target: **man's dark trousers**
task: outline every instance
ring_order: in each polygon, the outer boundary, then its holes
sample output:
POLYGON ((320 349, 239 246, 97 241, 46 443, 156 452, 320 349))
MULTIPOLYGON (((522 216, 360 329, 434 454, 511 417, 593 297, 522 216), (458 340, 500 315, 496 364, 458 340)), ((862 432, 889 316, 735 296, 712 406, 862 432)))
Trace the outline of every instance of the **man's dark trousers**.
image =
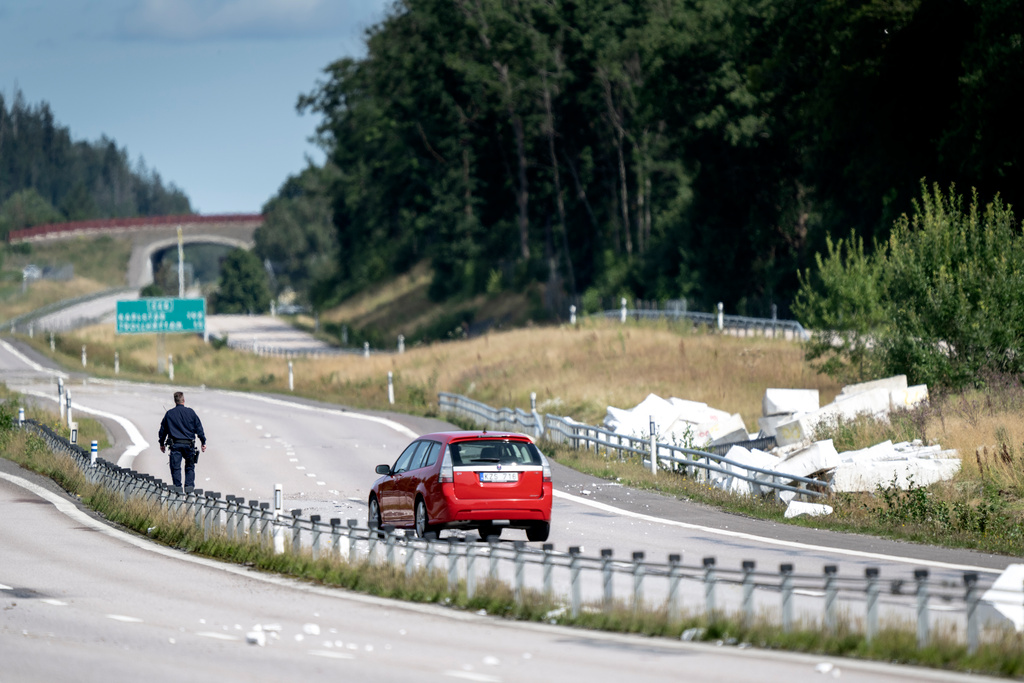
POLYGON ((170 445, 169 454, 169 459, 173 485, 177 487, 181 487, 181 467, 183 460, 185 467, 185 487, 194 487, 195 469, 196 462, 193 456, 193 446, 190 444, 175 444, 170 445))

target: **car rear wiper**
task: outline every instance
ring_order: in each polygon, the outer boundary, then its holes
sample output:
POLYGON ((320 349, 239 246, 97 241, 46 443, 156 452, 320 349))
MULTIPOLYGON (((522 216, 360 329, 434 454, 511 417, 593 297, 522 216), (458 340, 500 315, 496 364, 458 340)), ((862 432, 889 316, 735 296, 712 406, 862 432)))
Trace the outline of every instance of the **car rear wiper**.
POLYGON ((477 458, 471 462, 481 462, 498 463, 503 461, 499 458, 477 458))

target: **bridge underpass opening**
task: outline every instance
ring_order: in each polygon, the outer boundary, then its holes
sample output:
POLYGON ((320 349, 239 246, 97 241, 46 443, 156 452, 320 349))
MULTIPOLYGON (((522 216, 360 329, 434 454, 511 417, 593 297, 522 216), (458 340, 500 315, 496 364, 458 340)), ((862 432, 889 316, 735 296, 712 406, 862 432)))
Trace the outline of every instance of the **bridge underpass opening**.
MULTIPOLYGON (((198 289, 203 295, 207 294, 217 286, 219 280, 221 264, 229 252, 239 247, 220 243, 204 242, 185 242, 183 247, 184 283, 187 291, 198 289)), ((161 288, 165 296, 178 296, 178 254, 177 245, 153 251, 151 259, 154 284, 161 288)))

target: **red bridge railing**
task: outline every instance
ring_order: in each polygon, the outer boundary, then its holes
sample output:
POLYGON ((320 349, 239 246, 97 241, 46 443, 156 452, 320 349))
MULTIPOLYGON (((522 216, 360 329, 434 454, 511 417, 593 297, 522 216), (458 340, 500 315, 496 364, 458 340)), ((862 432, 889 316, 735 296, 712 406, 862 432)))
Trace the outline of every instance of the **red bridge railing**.
POLYGON ((24 229, 9 231, 8 242, 13 244, 61 234, 88 231, 119 230, 177 225, 213 224, 236 223, 240 224, 262 222, 262 214, 231 214, 209 215, 187 214, 183 215, 104 219, 40 225, 24 229))

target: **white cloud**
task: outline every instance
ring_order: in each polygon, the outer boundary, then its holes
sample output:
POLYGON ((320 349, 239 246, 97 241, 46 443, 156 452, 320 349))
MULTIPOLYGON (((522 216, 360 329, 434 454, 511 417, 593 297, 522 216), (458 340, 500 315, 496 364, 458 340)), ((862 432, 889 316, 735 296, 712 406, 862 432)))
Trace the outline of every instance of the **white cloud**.
POLYGON ((379 16, 385 0, 137 0, 122 18, 119 32, 122 37, 133 39, 161 39, 176 42, 188 42, 227 39, 262 39, 299 38, 317 35, 350 33, 355 24, 368 23, 379 16))

